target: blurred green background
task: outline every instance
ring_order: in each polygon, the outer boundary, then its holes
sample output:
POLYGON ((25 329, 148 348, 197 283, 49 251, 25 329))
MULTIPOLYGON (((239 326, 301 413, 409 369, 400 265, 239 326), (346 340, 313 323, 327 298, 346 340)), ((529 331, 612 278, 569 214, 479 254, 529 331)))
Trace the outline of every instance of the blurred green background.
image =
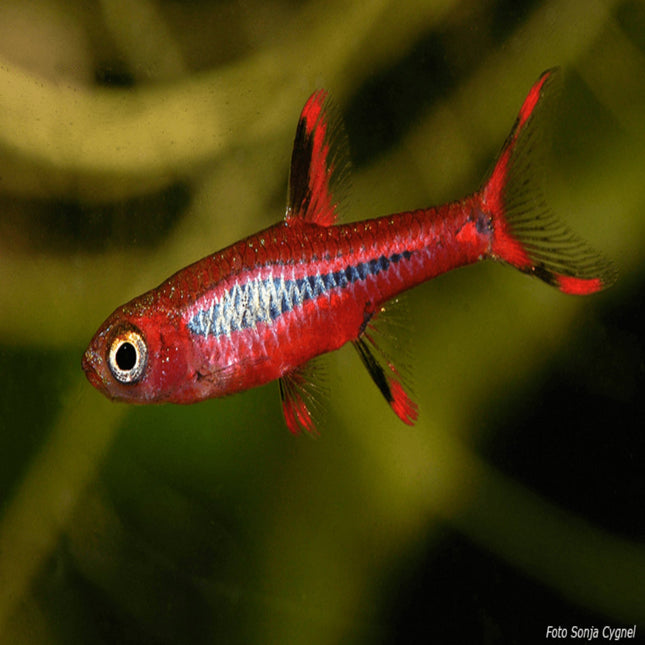
POLYGON ((645 325, 645 4, 637 0, 507 0, 155 1, 4 0, 0 13, 0 643, 287 643, 542 642, 548 626, 632 626, 645 631, 644 329, 645 325), (621 278, 610 291, 588 298, 570 298, 504 267, 486 263, 446 275, 413 291, 408 299, 409 329, 402 331, 421 415, 416 427, 405 427, 390 411, 350 348, 327 359, 327 417, 318 438, 290 436, 282 421, 276 385, 192 406, 132 407, 110 403, 90 387, 80 370, 80 357, 96 328, 114 308, 187 264, 278 220, 283 212, 291 144, 300 109, 315 87, 329 88, 345 117, 355 171, 347 218, 365 218, 456 199, 475 189, 505 138, 526 93, 541 71, 556 64, 565 68, 564 90, 554 123, 546 190, 550 203, 576 231, 617 262, 621 278))

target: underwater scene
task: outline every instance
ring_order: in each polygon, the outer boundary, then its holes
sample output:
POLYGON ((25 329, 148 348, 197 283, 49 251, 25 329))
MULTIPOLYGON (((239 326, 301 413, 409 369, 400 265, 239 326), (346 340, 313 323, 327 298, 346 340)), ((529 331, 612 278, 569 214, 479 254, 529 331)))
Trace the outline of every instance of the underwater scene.
POLYGON ((428 643, 639 642, 645 640, 645 6, 637 0, 306 0, 143 0, 133 4, 117 0, 11 0, 0 3, 0 644, 369 644, 428 643), (239 255, 220 254, 109 318, 114 311, 195 262, 242 240, 239 255), (415 243, 425 235, 433 240, 423 264, 415 243), (270 262, 285 268, 288 279, 263 272, 270 262), (389 228, 359 222, 386 215, 389 228), (344 306, 331 325, 325 307, 344 306))

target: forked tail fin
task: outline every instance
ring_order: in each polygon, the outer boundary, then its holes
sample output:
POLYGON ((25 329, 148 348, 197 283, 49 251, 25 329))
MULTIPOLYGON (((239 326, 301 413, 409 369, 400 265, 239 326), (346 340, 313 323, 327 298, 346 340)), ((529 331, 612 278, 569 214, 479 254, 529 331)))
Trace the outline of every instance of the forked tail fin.
POLYGON ((492 257, 504 261, 525 273, 534 275, 565 293, 580 295, 590 294, 610 286, 615 281, 616 273, 613 265, 557 220, 546 204, 539 183, 540 149, 543 144, 543 121, 548 119, 550 98, 555 94, 559 73, 557 68, 545 71, 532 88, 522 106, 513 128, 504 145, 493 170, 486 180, 480 193, 483 207, 492 217, 493 237, 491 252, 492 257))

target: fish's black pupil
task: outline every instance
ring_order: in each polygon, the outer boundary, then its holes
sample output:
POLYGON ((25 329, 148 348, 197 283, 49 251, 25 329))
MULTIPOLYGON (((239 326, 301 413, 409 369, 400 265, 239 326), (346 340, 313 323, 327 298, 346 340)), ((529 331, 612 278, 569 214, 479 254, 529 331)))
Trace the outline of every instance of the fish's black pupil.
POLYGON ((115 357, 116 363, 118 368, 123 371, 129 371, 133 369, 137 361, 137 351, 133 344, 129 342, 123 342, 117 350, 115 357))

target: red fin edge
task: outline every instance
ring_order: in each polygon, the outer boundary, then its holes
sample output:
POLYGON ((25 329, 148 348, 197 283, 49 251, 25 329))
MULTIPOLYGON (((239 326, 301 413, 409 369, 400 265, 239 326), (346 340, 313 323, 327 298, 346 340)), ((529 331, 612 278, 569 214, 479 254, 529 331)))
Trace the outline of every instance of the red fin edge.
POLYGON ((565 293, 575 295, 586 295, 591 294, 603 289, 606 285, 598 278, 586 279, 578 278, 570 276, 556 275, 556 278, 558 282, 558 288, 565 293))
POLYGON ((390 387, 392 395, 392 399, 390 405, 395 413, 402 421, 408 425, 414 425, 418 418, 418 406, 408 395, 398 379, 398 374, 392 365, 389 366, 393 373, 389 380, 390 387))

